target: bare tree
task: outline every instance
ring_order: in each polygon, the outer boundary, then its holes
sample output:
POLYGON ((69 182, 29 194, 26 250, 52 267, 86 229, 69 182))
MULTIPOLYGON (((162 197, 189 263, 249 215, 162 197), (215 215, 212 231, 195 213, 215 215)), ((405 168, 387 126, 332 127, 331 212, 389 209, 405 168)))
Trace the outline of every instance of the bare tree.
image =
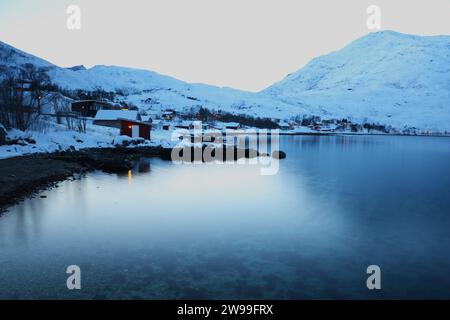
POLYGON ((0 84, 0 121, 7 127, 17 128, 23 130, 27 129, 33 117, 33 112, 34 110, 24 103, 25 97, 23 87, 15 74, 7 74, 0 84))
POLYGON ((46 88, 51 85, 50 80, 44 68, 37 68, 32 64, 26 64, 21 67, 20 72, 10 72, 3 76, 3 80, 0 83, 0 120, 5 126, 24 130, 28 129, 32 123, 38 119, 41 112, 41 101, 45 93, 46 88))
POLYGON ((48 103, 52 108, 52 112, 55 114, 56 118, 58 124, 62 124, 62 120, 64 116, 71 112, 70 103, 70 99, 69 99, 58 92, 53 92, 46 95, 45 95, 43 99, 45 103, 48 103))
POLYGON ((34 65, 30 63, 27 63, 22 66, 20 74, 20 78, 22 83, 27 85, 27 89, 30 94, 30 107, 36 107, 39 115, 42 114, 41 105, 41 101, 43 97, 45 89, 51 85, 50 77, 47 74, 46 69, 42 67, 38 68, 34 65))

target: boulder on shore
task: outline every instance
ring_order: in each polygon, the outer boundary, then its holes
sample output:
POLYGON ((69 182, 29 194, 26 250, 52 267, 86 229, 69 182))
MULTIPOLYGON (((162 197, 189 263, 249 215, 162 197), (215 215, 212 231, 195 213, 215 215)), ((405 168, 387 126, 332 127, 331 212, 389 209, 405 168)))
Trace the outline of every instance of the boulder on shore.
POLYGON ((276 159, 282 159, 286 158, 286 153, 284 151, 278 150, 277 151, 273 151, 272 153, 272 157, 276 159))

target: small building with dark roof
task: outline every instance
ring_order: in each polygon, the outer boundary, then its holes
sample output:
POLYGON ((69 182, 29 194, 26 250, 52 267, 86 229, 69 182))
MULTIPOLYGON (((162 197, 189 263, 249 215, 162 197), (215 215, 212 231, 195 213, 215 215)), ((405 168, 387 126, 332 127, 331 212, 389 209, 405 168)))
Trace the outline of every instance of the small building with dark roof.
POLYGON ((82 101, 78 101, 72 102, 71 107, 71 111, 80 115, 84 117, 95 117, 98 111, 101 110, 117 110, 118 108, 109 104, 109 103, 101 101, 93 100, 80 100, 82 101))

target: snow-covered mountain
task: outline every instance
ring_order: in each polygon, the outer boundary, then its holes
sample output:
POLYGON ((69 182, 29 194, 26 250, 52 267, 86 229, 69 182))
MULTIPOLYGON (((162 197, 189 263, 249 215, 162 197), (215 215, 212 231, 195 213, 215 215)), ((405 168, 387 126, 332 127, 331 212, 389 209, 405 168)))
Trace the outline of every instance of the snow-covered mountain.
POLYGON ((314 59, 303 68, 289 75, 285 79, 263 91, 262 94, 267 94, 288 104, 297 105, 307 109, 310 113, 327 117, 351 117, 358 121, 370 120, 399 127, 406 125, 429 129, 450 130, 450 36, 419 36, 407 35, 388 31, 369 34, 351 43, 341 50, 314 59))
POLYGON ((177 110, 184 110, 201 106, 212 109, 247 114, 255 116, 283 118, 290 114, 295 114, 297 108, 283 103, 269 96, 252 93, 229 88, 223 88, 202 84, 191 84, 151 71, 123 67, 98 65, 89 69, 79 66, 68 68, 62 68, 0 42, 0 71, 17 68, 26 63, 31 63, 37 66, 46 68, 52 82, 63 88, 72 90, 79 89, 91 91, 99 88, 111 92, 119 92, 124 95, 121 99, 135 105, 144 110, 152 109, 156 110, 170 108, 177 110))
POLYGON ((113 66, 95 66, 89 69, 79 66, 71 68, 62 68, 0 42, 0 75, 10 69, 14 69, 25 63, 32 63, 37 66, 46 68, 53 82, 64 88, 90 90, 101 88, 105 90, 123 93, 122 100, 132 103, 144 110, 171 108, 181 110, 200 106, 256 116, 286 119, 299 115, 317 115, 323 118, 349 118, 358 122, 367 121, 390 125, 399 128, 406 126, 439 131, 450 130, 450 36, 438 36, 426 37, 407 35, 389 31, 369 34, 351 43, 343 49, 314 59, 303 68, 263 91, 254 93, 202 84, 191 84, 150 71, 113 66))

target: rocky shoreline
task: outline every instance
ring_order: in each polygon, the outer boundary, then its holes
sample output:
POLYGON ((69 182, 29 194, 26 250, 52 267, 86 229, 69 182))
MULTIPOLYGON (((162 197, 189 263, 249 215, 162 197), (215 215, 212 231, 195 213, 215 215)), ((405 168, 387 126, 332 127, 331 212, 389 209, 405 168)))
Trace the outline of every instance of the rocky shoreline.
POLYGON ((22 200, 59 182, 78 175, 79 176, 94 170, 102 170, 108 172, 119 172, 131 169, 138 158, 144 157, 160 156, 162 152, 162 147, 132 148, 109 148, 85 149, 78 151, 72 151, 44 154, 36 154, 0 160, 0 213, 5 211, 7 207, 15 204, 22 200))
MULTIPOLYGON (((67 151, 44 154, 36 154, 0 160, 0 215, 8 207, 15 204, 28 197, 71 177, 80 176, 90 171, 99 170, 110 173, 122 173, 132 169, 136 162, 143 157, 159 157, 164 160, 171 160, 172 148, 164 148, 160 146, 146 147, 126 148, 122 147, 110 148, 98 148, 84 149, 77 151, 67 151)), ((242 157, 250 158, 262 155, 258 151, 250 149, 240 149, 224 146, 223 153, 230 151, 236 160, 242 157)), ((191 148, 192 154, 194 154, 194 148, 188 147, 176 151, 181 153, 186 152, 187 148, 191 148)), ((282 158, 286 155, 282 152, 273 156, 277 158, 282 158)), ((212 151, 213 155, 217 149, 212 151)))

